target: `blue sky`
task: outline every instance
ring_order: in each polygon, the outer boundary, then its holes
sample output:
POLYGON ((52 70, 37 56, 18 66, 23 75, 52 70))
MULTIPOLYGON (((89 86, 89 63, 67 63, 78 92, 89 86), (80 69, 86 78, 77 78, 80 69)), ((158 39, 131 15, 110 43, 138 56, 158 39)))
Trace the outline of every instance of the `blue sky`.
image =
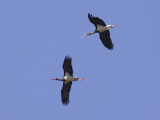
POLYGON ((160 120, 160 86, 160 57, 159 53, 160 49, 160 44, 159 29, 160 25, 159 6, 160 2, 157 0, 136 0, 132 1, 124 0, 100 0, 96 1, 90 0, 81 0, 77 1, 71 0, 28 0, 24 1, 20 0, 0 0, 0 7, 0 59, 0 120, 60 120, 64 119, 77 120, 128 120, 160 120), (70 98, 71 104, 66 107, 62 105, 60 92, 63 82, 53 81, 48 80, 53 77, 62 77, 63 73, 62 66, 65 55, 69 55, 73 57, 73 63, 74 75, 86 79, 83 81, 74 82, 72 86, 70 98), (89 21, 87 16, 88 12, 104 20, 107 24, 120 25, 110 31, 112 40, 115 46, 114 50, 110 51, 103 46, 99 39, 99 35, 95 34, 82 39, 81 36, 89 32, 93 32, 95 28, 89 21))

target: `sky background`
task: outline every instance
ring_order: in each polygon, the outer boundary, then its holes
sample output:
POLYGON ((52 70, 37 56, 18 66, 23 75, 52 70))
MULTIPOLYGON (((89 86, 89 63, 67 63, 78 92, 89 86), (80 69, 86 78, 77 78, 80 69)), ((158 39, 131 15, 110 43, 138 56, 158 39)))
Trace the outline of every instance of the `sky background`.
POLYGON ((80 0, 78 1, 72 0, 2 0, 0 2, 0 120, 61 120, 65 119, 70 120, 160 120, 160 38, 159 34, 160 20, 160 13, 159 0, 97 0, 80 0), (62 82, 48 80, 54 77, 63 77, 63 71, 62 66, 65 55, 70 55, 73 59, 72 63, 75 76, 86 79, 83 81, 74 82, 71 89, 69 106, 64 106, 61 102, 61 94, 62 82), (90 13, 104 20, 106 24, 119 25, 118 27, 110 30, 112 40, 115 47, 113 50, 109 50, 104 47, 99 39, 98 33, 81 39, 81 36, 89 32, 93 32, 95 29, 94 25, 89 22, 87 14, 90 13))

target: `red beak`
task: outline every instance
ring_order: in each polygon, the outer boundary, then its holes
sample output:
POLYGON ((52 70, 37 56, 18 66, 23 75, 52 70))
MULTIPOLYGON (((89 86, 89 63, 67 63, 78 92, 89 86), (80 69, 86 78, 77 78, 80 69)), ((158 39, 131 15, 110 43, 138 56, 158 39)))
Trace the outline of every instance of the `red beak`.
POLYGON ((84 35, 83 34, 82 38, 88 35, 88 33, 84 35))
POLYGON ((77 79, 80 80, 85 80, 83 79, 77 79))
POLYGON ((52 78, 49 80, 56 80, 56 78, 52 78))

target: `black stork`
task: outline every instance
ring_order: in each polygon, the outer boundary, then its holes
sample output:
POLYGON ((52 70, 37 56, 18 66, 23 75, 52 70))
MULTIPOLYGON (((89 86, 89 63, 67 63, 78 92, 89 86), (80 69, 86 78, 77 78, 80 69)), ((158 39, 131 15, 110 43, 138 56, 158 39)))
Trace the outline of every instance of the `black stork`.
POLYGON ((72 61, 72 58, 69 56, 65 56, 64 63, 63 62, 64 77, 62 79, 56 78, 51 78, 51 80, 54 80, 63 81, 63 86, 61 90, 61 96, 62 102, 64 105, 68 105, 69 103, 69 94, 71 89, 72 83, 72 81, 84 80, 83 79, 79 79, 79 78, 75 76, 73 77, 72 61))
POLYGON ((90 33, 88 33, 81 37, 84 37, 88 35, 93 35, 91 34, 99 33, 100 37, 101 40, 104 46, 109 49, 113 49, 113 48, 114 44, 113 46, 110 36, 110 34, 109 29, 113 28, 119 25, 113 25, 115 26, 111 25, 107 25, 107 27, 103 20, 98 18, 99 17, 95 17, 90 14, 88 14, 88 17, 91 23, 93 23, 95 25, 96 29, 94 32, 90 33))

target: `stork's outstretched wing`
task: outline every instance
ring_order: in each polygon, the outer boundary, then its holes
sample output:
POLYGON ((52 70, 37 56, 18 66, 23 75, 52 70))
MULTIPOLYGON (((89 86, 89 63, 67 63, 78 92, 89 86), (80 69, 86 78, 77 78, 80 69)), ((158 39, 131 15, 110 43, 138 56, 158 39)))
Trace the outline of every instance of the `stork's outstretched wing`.
POLYGON ((107 30, 101 33, 99 33, 101 41, 102 41, 103 45, 109 49, 113 49, 114 45, 113 44, 110 37, 110 34, 109 30, 107 30))
POLYGON ((63 85, 61 92, 61 96, 62 102, 64 105, 68 105, 69 103, 69 96, 72 84, 72 82, 65 83, 65 82, 64 80, 63 85))
POLYGON ((90 22, 94 24, 97 29, 97 24, 104 26, 106 26, 106 25, 103 20, 98 18, 99 17, 95 17, 90 14, 88 14, 88 19, 89 17, 90 22))
POLYGON ((64 77, 66 73, 69 73, 71 77, 72 75, 73 77, 73 71, 71 61, 72 63, 72 58, 69 56, 65 56, 64 62, 63 65, 64 75, 64 77))

